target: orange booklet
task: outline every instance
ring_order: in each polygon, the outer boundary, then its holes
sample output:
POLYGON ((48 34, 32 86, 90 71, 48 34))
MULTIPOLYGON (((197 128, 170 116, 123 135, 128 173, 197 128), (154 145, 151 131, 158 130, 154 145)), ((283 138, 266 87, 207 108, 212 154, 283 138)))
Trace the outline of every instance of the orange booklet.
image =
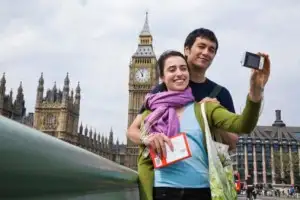
POLYGON ((169 165, 187 158, 191 157, 191 154, 187 139, 187 137, 185 133, 180 133, 170 138, 174 148, 172 152, 171 150, 167 144, 166 145, 166 157, 162 156, 160 158, 152 148, 150 148, 150 155, 153 162, 154 168, 159 168, 164 167, 169 165))

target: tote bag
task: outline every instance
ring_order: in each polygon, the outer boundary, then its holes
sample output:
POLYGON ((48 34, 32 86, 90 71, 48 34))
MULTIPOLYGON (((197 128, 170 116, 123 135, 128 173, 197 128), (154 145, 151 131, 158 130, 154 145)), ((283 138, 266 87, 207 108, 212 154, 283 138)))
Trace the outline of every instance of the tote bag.
POLYGON ((228 146, 214 141, 212 138, 205 110, 205 103, 201 103, 201 111, 204 122, 205 133, 207 150, 208 155, 209 169, 209 178, 212 200, 237 200, 237 194, 235 188, 233 170, 232 163, 230 157, 228 153, 228 146))

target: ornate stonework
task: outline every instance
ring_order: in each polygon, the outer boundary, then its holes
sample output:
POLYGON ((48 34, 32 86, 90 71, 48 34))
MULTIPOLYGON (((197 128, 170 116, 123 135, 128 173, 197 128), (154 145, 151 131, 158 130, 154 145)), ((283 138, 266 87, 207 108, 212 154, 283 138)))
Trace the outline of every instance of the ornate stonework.
POLYGON ((78 145, 78 138, 77 133, 79 120, 80 108, 80 90, 79 82, 76 88, 75 97, 73 90, 71 92, 69 86, 70 82, 68 74, 65 78, 64 83, 63 90, 57 89, 56 85, 55 83, 52 89, 48 89, 44 97, 44 79, 42 74, 39 80, 39 84, 38 84, 36 101, 34 122, 33 127, 44 132, 48 134, 59 138, 63 140, 73 144, 78 145))
POLYGON ((35 113, 30 113, 26 115, 25 103, 22 85, 21 83, 14 101, 13 100, 12 90, 9 95, 5 95, 6 87, 6 80, 4 74, 0 81, 0 114, 31 127, 33 127, 45 133, 75 145, 123 165, 125 165, 125 157, 126 145, 119 143, 118 138, 115 144, 113 138, 114 134, 112 128, 109 133, 109 137, 104 136, 104 134, 100 135, 100 133, 86 127, 84 129, 82 124, 78 127, 79 114, 80 108, 80 94, 81 90, 79 84, 75 90, 75 96, 73 91, 69 89, 69 79, 68 74, 65 79, 63 90, 57 89, 55 83, 52 89, 48 89, 44 96, 44 79, 42 74, 38 83, 35 109, 35 113))
MULTIPOLYGON (((128 127, 131 124, 139 112, 141 108, 145 98, 145 96, 154 86, 158 84, 158 74, 156 66, 156 62, 157 62, 152 43, 152 36, 150 32, 148 21, 148 13, 146 13, 146 17, 144 25, 142 30, 139 36, 139 42, 138 47, 135 53, 133 54, 129 68, 129 94, 128 117, 128 127)), ((136 163, 138 152, 137 146, 133 144, 130 140, 127 140, 126 157, 126 166, 136 170, 137 163, 136 163)))
POLYGON ((13 93, 12 89, 7 95, 6 92, 6 79, 5 74, 4 72, 0 81, 0 115, 1 115, 19 122, 23 122, 27 119, 25 115, 26 113, 25 103, 23 91, 22 82, 20 82, 20 84, 18 88, 17 93, 15 100, 13 100, 13 93))

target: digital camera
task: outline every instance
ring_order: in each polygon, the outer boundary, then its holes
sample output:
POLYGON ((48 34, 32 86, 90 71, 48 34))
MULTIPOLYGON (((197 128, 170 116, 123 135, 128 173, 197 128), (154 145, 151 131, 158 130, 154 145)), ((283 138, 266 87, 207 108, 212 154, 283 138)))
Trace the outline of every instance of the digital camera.
POLYGON ((241 64, 242 62, 242 66, 254 69, 261 70, 263 69, 264 63, 264 57, 258 55, 250 52, 245 52, 242 59, 241 64))

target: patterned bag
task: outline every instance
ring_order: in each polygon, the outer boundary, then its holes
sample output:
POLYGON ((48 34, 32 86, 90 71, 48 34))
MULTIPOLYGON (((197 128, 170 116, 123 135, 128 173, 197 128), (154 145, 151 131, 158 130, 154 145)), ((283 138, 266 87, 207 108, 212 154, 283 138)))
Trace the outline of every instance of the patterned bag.
POLYGON ((220 143, 215 142, 212 138, 205 110, 205 103, 201 103, 201 111, 204 122, 205 130, 204 129, 206 140, 206 144, 208 156, 209 166, 209 177, 212 200, 237 200, 237 194, 235 189, 234 178, 232 163, 230 157, 228 153, 228 146, 220 143))

